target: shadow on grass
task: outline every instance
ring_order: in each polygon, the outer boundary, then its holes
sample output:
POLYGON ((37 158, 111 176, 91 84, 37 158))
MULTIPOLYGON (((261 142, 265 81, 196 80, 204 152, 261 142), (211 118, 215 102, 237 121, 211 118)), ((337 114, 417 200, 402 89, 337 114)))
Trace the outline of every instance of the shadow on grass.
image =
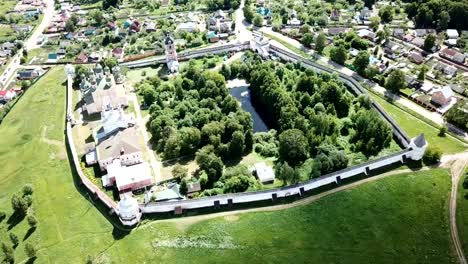
POLYGON ((36 229, 36 227, 33 227, 29 228, 23 239, 23 241, 27 240, 34 232, 36 229))
POLYGON ((30 264, 34 263, 37 258, 38 257, 34 257, 30 258, 24 263, 29 264, 30 264))
POLYGON ((25 220, 24 219, 26 215, 18 212, 14 212, 9 218, 7 221, 8 226, 8 230, 11 230, 13 228, 23 220, 25 220))

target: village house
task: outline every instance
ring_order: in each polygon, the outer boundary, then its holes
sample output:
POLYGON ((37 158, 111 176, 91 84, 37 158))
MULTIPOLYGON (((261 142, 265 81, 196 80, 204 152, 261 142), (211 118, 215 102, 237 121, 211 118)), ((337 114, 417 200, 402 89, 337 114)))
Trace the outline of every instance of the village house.
POLYGON ((368 40, 374 42, 378 39, 375 33, 367 29, 361 29, 357 31, 357 35, 360 37, 368 40))
POLYGON ((446 78, 450 79, 454 77, 456 75, 457 69, 456 67, 443 63, 440 62, 435 64, 434 69, 435 69, 441 72, 446 75, 446 78))
POLYGON ((423 38, 417 37, 413 39, 412 38, 411 43, 414 45, 420 48, 422 48, 424 45, 425 40, 423 38))
POLYGON ((453 29, 448 29, 446 30, 446 34, 449 40, 450 39, 455 39, 455 40, 459 38, 459 34, 457 30, 453 29))
POLYGON ((197 30, 198 25, 194 22, 184 22, 179 24, 176 29, 176 32, 193 32, 197 30))
POLYGON ((336 9, 333 9, 330 14, 330 19, 334 21, 339 21, 340 19, 340 10, 336 9))
POLYGON ((453 49, 446 48, 446 49, 441 50, 439 53, 440 56, 447 59, 452 61, 455 62, 463 64, 465 60, 465 55, 453 49))
POLYGON ((157 202, 171 201, 180 200, 184 199, 184 196, 180 194, 180 186, 176 183, 168 183, 167 188, 150 193, 149 192, 145 198, 145 201, 148 201, 153 200, 157 202))
POLYGON ((143 155, 141 150, 139 144, 138 130, 134 127, 129 127, 129 128, 122 130, 117 131, 117 132, 110 135, 105 138, 96 145, 96 157, 98 161, 101 171, 107 170, 107 165, 112 164, 115 159, 120 159, 121 165, 125 166, 129 166, 137 164, 143 162, 143 155))
POLYGON ((122 48, 114 48, 112 51, 112 56, 118 60, 119 62, 123 60, 124 54, 124 49, 122 48))
POLYGON ((369 20, 372 14, 372 12, 368 7, 364 7, 361 11, 359 16, 360 20, 367 21, 369 20))
POLYGON ((451 100, 454 95, 454 94, 450 87, 449 86, 445 86, 442 88, 434 91, 431 98, 431 103, 439 107, 443 107, 447 105, 451 102, 451 100))
POLYGON ((384 45, 384 53, 386 57, 393 59, 395 59, 402 55, 403 51, 403 49, 396 43, 392 41, 386 41, 384 45))
POLYGON ((41 76, 44 72, 40 67, 33 69, 25 69, 18 71, 17 79, 20 80, 32 80, 37 78, 41 76))
POLYGON ((405 33, 404 29, 400 28, 395 28, 394 30, 393 28, 392 36, 399 39, 403 39, 404 35, 405 37, 405 33))
POLYGON ((121 159, 115 159, 112 163, 107 166, 107 175, 102 176, 102 182, 104 187, 110 187, 115 185, 117 189, 120 194, 131 192, 153 185, 153 179, 149 165, 145 162, 130 166, 123 166, 121 159))
POLYGON ((81 52, 77 57, 75 60, 75 63, 83 64, 88 62, 88 56, 85 52, 81 52))
POLYGON ((327 34, 331 36, 335 36, 340 34, 343 33, 343 34, 348 32, 349 30, 349 28, 339 27, 331 27, 333 28, 328 28, 327 30, 327 34))
POLYGON ((408 59, 413 62, 417 64, 421 64, 424 60, 424 58, 420 53, 413 51, 408 54, 408 59))
POLYGON ((11 101, 15 96, 16 98, 17 93, 13 90, 0 90, 0 101, 2 102, 6 102, 11 101))

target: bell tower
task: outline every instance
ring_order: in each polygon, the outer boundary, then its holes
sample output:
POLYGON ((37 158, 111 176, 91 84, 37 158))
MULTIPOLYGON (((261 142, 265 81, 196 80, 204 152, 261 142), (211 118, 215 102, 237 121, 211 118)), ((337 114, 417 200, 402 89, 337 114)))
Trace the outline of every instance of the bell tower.
POLYGON ((165 51, 167 67, 168 67, 169 71, 173 73, 178 71, 179 66, 176 49, 173 37, 168 33, 166 33, 165 42, 164 40, 165 46, 165 51))

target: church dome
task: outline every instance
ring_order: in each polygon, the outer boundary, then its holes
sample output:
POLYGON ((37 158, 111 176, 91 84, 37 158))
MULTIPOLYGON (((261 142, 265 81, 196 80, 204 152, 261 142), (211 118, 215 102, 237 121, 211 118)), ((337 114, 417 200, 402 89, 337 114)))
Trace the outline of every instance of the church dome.
POLYGON ((125 194, 118 204, 119 215, 122 220, 126 221, 130 221, 134 219, 139 218, 140 212, 138 203, 136 199, 126 194, 125 194))

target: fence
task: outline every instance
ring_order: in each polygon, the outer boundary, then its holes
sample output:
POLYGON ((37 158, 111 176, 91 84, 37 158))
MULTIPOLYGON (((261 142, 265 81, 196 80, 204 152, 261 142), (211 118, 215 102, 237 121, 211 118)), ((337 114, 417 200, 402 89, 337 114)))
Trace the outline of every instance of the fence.
POLYGON ((80 162, 73 139, 73 135, 71 121, 71 116, 73 115, 72 106, 72 92, 73 78, 68 74, 67 83, 67 100, 66 104, 67 110, 66 137, 66 141, 69 146, 72 157, 73 164, 81 182, 95 198, 99 199, 105 206, 113 212, 117 212, 117 206, 115 202, 101 190, 90 181, 83 172, 81 167, 80 162))
MULTIPOLYGON (((395 121, 389 117, 379 105, 373 103, 374 109, 386 119, 390 123, 393 128, 393 133, 398 140, 406 149, 396 153, 371 161, 332 173, 292 186, 261 191, 214 196, 195 199, 190 200, 186 200, 140 204, 140 210, 144 213, 161 213, 184 210, 185 209, 196 209, 214 207, 225 205, 243 204, 261 201, 272 200, 297 195, 303 195, 309 191, 332 184, 338 184, 343 180, 358 176, 363 174, 367 175, 373 170, 377 169, 400 162, 404 163, 406 159, 412 157, 414 149, 408 148, 410 141, 408 137, 395 121)), ((73 162, 82 184, 98 199, 112 211, 118 213, 117 206, 115 202, 89 180, 83 173, 73 140, 71 121, 72 112, 72 78, 69 74, 67 89, 67 126, 66 130, 67 140, 72 156, 73 162)), ((337 73, 341 81, 350 88, 357 95, 366 93, 363 87, 353 78, 334 70, 305 59, 295 54, 273 45, 269 47, 281 57, 286 60, 300 63, 305 67, 311 68, 318 72, 337 73)), ((248 42, 244 43, 232 44, 181 53, 180 58, 187 59, 203 56, 209 54, 233 51, 244 50, 250 47, 248 42)), ((135 67, 143 66, 141 62, 133 62, 126 65, 135 67)), ((154 63, 162 59, 158 59, 146 60, 142 63, 154 63)))

